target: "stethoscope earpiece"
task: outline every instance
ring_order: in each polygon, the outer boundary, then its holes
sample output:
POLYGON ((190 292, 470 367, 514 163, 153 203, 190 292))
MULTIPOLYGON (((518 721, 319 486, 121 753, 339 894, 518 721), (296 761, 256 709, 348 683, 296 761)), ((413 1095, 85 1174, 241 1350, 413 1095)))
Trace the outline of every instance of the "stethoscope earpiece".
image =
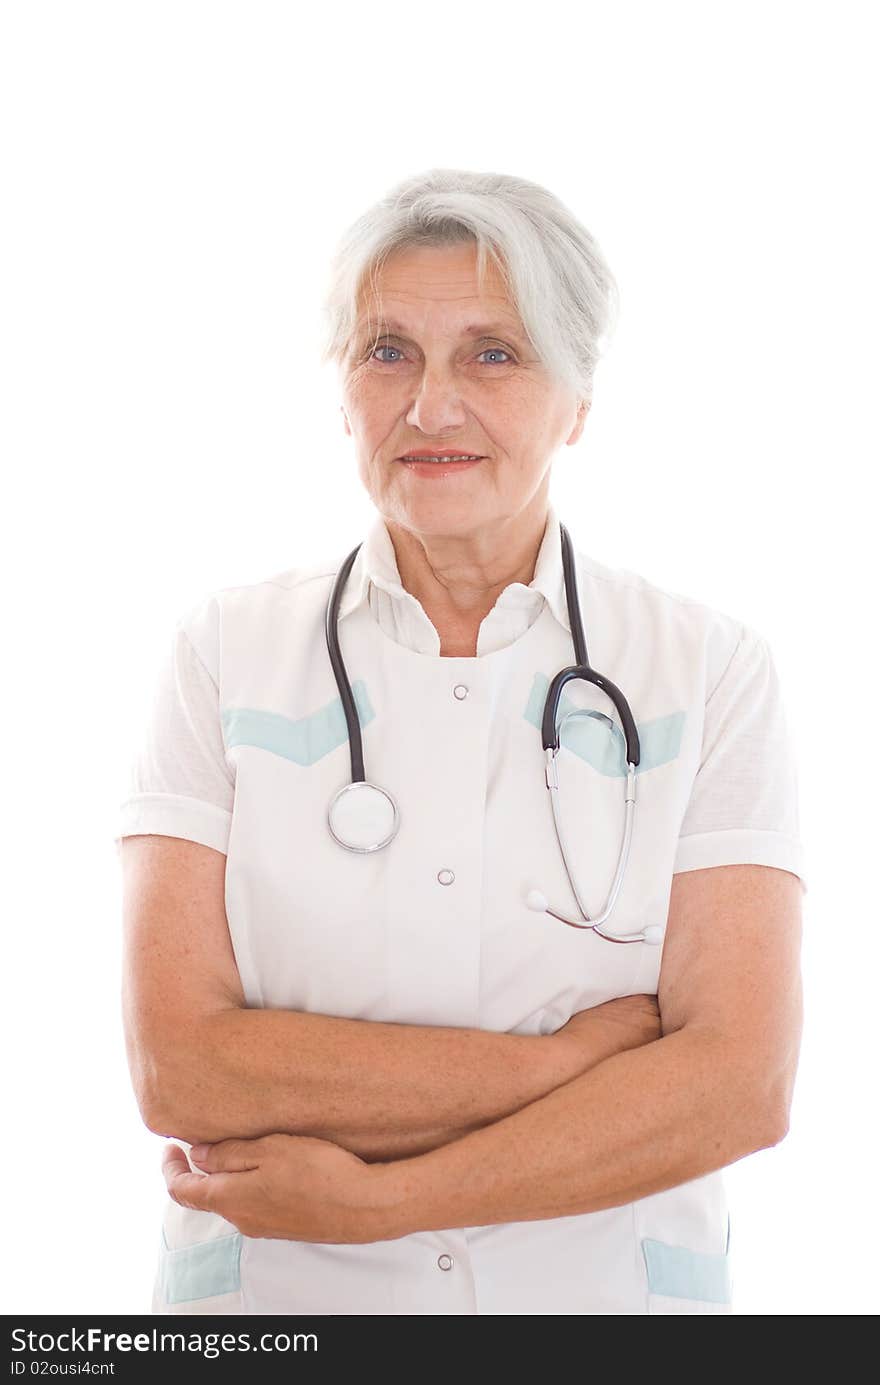
POLYGON ((546 896, 538 889, 532 889, 527 893, 526 904, 529 909, 538 912, 546 912, 571 926, 594 931, 608 941, 619 942, 643 941, 651 945, 658 945, 662 943, 665 929, 657 925, 646 925, 644 929, 632 934, 615 936, 604 934, 597 925, 586 921, 582 923, 572 922, 551 910, 546 896))

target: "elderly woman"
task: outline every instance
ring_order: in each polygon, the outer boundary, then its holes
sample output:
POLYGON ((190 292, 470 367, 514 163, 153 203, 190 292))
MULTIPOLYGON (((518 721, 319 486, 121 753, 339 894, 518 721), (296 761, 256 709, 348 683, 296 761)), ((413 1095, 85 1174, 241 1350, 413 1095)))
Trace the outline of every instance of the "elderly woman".
POLYGON ((601 341, 613 316, 615 283, 593 236, 551 192, 521 178, 435 169, 398 185, 349 230, 332 265, 326 357, 339 363, 343 420, 377 518, 357 549, 205 597, 176 626, 120 823, 126 944, 124 1010, 131 1077, 146 1126, 177 1141, 165 1147, 166 1204, 152 1310, 172 1314, 626 1314, 731 1312, 730 1227, 721 1169, 786 1135, 801 1032, 800 936, 803 881, 795 766, 772 656, 763 637, 744 622, 588 555, 560 522, 549 497, 553 457, 583 433, 601 341))

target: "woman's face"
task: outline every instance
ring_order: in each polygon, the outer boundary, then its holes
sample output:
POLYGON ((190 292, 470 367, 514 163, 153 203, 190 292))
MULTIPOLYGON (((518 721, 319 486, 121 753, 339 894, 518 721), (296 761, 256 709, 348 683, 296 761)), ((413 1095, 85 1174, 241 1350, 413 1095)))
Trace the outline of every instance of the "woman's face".
POLYGON ((381 321, 368 321, 364 299, 354 341, 343 369, 343 409, 346 431, 354 439, 360 478, 383 518, 424 536, 466 534, 519 514, 531 503, 544 512, 553 455, 560 445, 578 441, 588 407, 579 408, 575 394, 552 379, 536 357, 492 261, 484 292, 479 292, 476 276, 476 246, 469 244, 408 249, 389 257, 376 279, 381 321), (441 472, 415 468, 399 460, 403 453, 447 449, 484 458, 478 464, 441 472))

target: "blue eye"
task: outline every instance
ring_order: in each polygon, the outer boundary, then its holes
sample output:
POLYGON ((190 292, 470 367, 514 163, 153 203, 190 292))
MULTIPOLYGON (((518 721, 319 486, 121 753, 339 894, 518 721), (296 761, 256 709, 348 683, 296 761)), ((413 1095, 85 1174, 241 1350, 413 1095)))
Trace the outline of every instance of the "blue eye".
MULTIPOLYGON (((479 354, 484 355, 490 352, 504 356, 509 360, 511 359, 510 354, 504 348, 494 347, 485 348, 479 354)), ((396 352, 400 355, 400 349, 389 343, 380 343, 375 349, 372 355, 375 359, 375 353, 379 351, 391 351, 396 352)), ((379 363, 393 364, 396 362, 383 361, 379 363)), ((503 364, 507 362, 501 362, 498 364, 503 364)))

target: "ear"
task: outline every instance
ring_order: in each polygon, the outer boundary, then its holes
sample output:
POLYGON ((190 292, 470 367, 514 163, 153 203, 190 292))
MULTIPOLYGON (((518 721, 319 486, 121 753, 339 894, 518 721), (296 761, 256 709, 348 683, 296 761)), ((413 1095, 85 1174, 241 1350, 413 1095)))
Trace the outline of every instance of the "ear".
POLYGON ((576 422, 567 440, 567 445, 572 445, 577 442, 582 433, 590 406, 589 402, 582 400, 578 402, 576 422))

